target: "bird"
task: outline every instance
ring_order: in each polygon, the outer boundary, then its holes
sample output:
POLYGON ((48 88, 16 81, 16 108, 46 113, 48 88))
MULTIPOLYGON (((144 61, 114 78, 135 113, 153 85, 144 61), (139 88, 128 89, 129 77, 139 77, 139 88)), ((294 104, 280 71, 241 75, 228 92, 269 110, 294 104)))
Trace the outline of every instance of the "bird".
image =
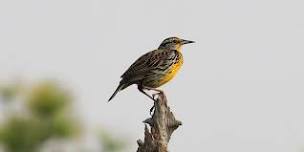
POLYGON ((151 90, 155 91, 159 93, 163 93, 163 91, 158 88, 171 80, 176 74, 179 70, 183 64, 183 56, 181 52, 181 49, 184 44, 194 43, 195 42, 190 40, 186 40, 176 37, 170 37, 163 40, 157 49, 151 51, 144 54, 140 57, 121 75, 121 79, 119 84, 117 88, 112 95, 108 100, 108 102, 112 100, 116 95, 120 91, 125 89, 131 85, 136 84, 139 91, 151 99, 155 101, 154 96, 150 96, 145 90, 151 90))

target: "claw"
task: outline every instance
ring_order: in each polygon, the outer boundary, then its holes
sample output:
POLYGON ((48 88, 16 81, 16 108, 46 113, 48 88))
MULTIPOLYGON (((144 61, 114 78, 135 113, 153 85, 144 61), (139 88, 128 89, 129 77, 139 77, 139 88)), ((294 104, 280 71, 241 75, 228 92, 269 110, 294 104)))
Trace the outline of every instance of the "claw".
POLYGON ((152 112, 153 112, 155 108, 154 104, 150 109, 150 114, 152 117, 152 112))

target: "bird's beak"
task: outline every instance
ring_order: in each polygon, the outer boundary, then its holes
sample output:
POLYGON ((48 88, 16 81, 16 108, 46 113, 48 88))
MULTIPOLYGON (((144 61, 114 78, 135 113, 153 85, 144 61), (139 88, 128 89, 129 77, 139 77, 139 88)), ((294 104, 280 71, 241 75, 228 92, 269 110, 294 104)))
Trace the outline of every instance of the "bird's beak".
POLYGON ((181 44, 184 45, 184 44, 195 43, 194 41, 186 40, 182 40, 181 44))

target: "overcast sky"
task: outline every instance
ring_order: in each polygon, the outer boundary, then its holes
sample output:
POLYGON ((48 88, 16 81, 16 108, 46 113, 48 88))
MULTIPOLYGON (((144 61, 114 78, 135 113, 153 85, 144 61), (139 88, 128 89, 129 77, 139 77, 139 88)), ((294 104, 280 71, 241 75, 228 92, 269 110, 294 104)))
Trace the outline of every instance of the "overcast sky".
POLYGON ((148 117, 152 102, 133 86, 119 93, 110 104, 106 102, 118 84, 120 75, 142 54, 156 48, 165 37, 176 36, 197 42, 183 47, 184 65, 174 80, 162 87, 166 93, 172 110, 183 125, 173 134, 169 149, 173 152, 198 151, 215 152, 304 152, 304 68, 304 4, 303 0, 179 0, 135 0, 131 1, 121 0, 104 1, 100 0, 0 0, 0 78, 1 82, 20 78, 33 81, 47 78, 58 79, 73 90, 77 100, 77 107, 88 128, 94 130, 97 124, 127 136, 132 146, 130 151, 135 151, 137 138, 143 138, 144 125, 142 121, 148 117))

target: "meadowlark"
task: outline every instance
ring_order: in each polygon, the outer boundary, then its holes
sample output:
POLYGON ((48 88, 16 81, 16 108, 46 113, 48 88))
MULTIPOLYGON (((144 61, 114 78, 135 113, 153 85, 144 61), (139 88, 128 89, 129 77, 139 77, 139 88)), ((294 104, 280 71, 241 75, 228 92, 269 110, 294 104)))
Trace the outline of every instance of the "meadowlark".
POLYGON ((109 101, 120 91, 124 89, 133 84, 137 84, 138 90, 150 98, 155 101, 154 96, 150 96, 145 90, 153 90, 159 93, 162 93, 162 90, 156 89, 171 80, 176 74, 179 70, 183 63, 183 57, 181 51, 182 45, 190 43, 194 43, 194 41, 184 40, 177 37, 170 37, 164 40, 163 40, 158 49, 149 52, 143 55, 136 60, 126 71, 121 77, 122 78, 117 88, 113 94, 108 101, 109 101))

